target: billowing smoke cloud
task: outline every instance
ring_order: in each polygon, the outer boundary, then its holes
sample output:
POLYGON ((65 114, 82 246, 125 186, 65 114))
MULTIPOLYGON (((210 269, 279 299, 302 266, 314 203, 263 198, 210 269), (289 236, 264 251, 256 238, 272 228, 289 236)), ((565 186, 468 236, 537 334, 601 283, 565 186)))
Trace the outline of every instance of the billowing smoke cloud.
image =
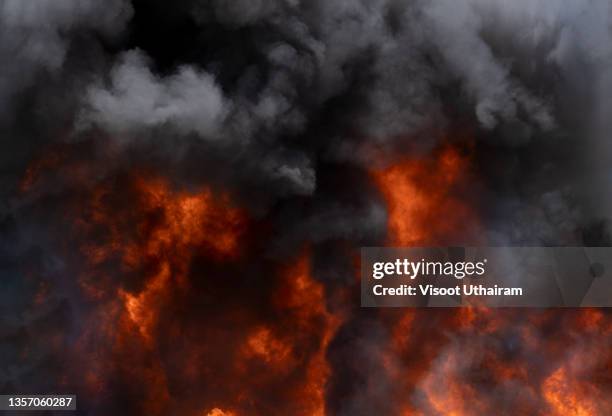
POLYGON ((103 4, 93 1, 66 1, 62 2, 42 1, 34 5, 18 1, 6 0, 0 6, 1 39, 0 46, 0 56, 3 62, 2 73, 0 80, 0 103, 3 119, 13 113, 15 104, 23 90, 35 84, 38 77, 45 75, 58 76, 58 72, 65 71, 64 64, 75 37, 83 32, 112 38, 122 33, 132 13, 132 5, 122 0, 113 0, 103 4))
MULTIPOLYGON (((513 394, 529 396, 524 408, 512 407, 514 414, 558 411, 554 392, 572 388, 563 377, 590 377, 573 366, 556 367, 583 347, 580 330, 561 334, 560 325, 592 325, 585 339, 600 358, 588 368, 605 368, 608 331, 598 335, 592 327, 607 321, 606 315, 569 316, 485 315, 482 323, 452 311, 408 313, 359 310, 354 263, 360 246, 422 244, 609 245, 611 150, 609 142, 612 83, 612 9, 607 1, 360 0, 232 0, 163 2, 159 0, 51 1, 0 0, 0 197, 0 273, 6 288, 0 296, 0 391, 79 391, 83 414, 295 414, 364 415, 373 413, 438 415, 455 406, 468 414, 487 414, 513 394), (533 378, 498 368, 544 360, 536 352, 539 345, 552 351, 549 365, 535 365, 533 378), (442 384, 475 400, 441 404, 434 387, 442 384), (455 363, 460 351, 471 349, 492 354, 455 363), (554 341, 543 341, 551 333, 564 339, 572 350, 563 355, 554 341), (492 390, 479 385, 475 367, 488 367, 481 379, 498 383, 492 390), (449 165, 461 168, 460 180, 448 179, 449 165), (407 225, 396 225, 398 214, 411 217, 407 225), (514 330, 505 320, 519 320, 514 330)), ((603 394, 591 379, 583 389, 603 394)))
POLYGON ((228 110, 221 92, 210 75, 196 72, 190 67, 183 68, 166 80, 158 81, 149 69, 145 58, 136 51, 125 53, 111 73, 112 90, 108 91, 101 87, 92 87, 88 92, 87 99, 91 107, 90 114, 83 115, 83 122, 95 123, 111 133, 130 134, 143 129, 159 127, 172 127, 180 134, 194 133, 203 138, 214 138, 217 134, 228 110))

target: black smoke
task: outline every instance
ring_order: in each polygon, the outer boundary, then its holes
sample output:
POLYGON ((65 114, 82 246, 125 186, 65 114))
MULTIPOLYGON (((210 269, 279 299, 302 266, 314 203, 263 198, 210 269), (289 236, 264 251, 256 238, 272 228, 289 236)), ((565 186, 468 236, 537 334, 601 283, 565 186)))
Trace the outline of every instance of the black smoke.
MULTIPOLYGON (((295 255, 307 244, 311 249, 315 277, 332 293, 355 291, 352 258, 360 246, 385 245, 387 211, 368 171, 410 155, 429 156, 441 143, 464 143, 467 130, 476 180, 468 199, 475 199, 486 242, 493 245, 609 245, 609 223, 612 201, 608 190, 612 176, 609 138, 612 84, 611 10, 607 1, 500 1, 294 0, 186 0, 38 1, 0 0, 0 274, 3 289, 0 294, 0 392, 62 390, 54 375, 69 365, 62 353, 91 323, 96 306, 80 299, 74 284, 74 241, 66 235, 83 199, 99 186, 114 188, 119 212, 129 213, 129 180, 132 171, 157 172, 181 192, 204 186, 230 194, 233 201, 248 213, 261 237, 248 236, 248 256, 226 273, 241 275, 240 267, 256 268, 262 280, 274 267, 269 265, 295 255), (43 284, 50 284, 52 301, 44 309, 30 306, 43 284), (24 193, 24 179, 33 168, 34 177, 24 193)), ((387 317, 359 310, 357 296, 328 296, 329 309, 349 316, 326 352, 333 371, 326 394, 329 415, 371 414, 382 407, 389 415, 398 410, 380 368, 379 350, 388 338, 387 317)), ((101 414, 123 408, 137 414, 138 390, 125 392, 120 382, 104 404, 88 396, 81 414, 101 414)), ((109 263, 113 283, 138 290, 140 283, 109 263)), ((224 274, 204 260, 194 262, 192 275, 224 274)), ((265 398, 255 414, 273 414, 274 401, 265 398)), ((265 285, 253 303, 267 301, 265 285)), ((193 342, 204 343, 206 339, 194 335, 193 342)), ((240 280, 250 290, 252 282, 240 280)))

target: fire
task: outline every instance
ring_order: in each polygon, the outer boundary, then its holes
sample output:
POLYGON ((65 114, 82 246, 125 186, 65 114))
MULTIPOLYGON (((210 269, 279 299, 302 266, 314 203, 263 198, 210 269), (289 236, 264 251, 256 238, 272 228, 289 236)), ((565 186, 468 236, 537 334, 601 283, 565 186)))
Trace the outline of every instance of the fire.
POLYGON ((163 297, 170 283, 171 274, 167 265, 163 265, 161 271, 148 282, 143 291, 135 295, 119 288, 119 297, 123 299, 125 308, 128 314, 128 319, 137 326, 142 336, 148 342, 152 342, 152 331, 156 322, 156 313, 155 306, 159 303, 157 300, 163 297))
POLYGON ((272 333, 271 329, 266 327, 256 329, 247 339, 245 347, 244 356, 248 359, 252 359, 262 361, 271 371, 280 372, 284 372, 291 367, 295 359, 292 355, 292 346, 272 333))
MULTIPOLYGON (((386 351, 382 358, 384 368, 394 388, 391 394, 398 399, 395 405, 398 414, 405 416, 426 416, 430 415, 463 416, 494 413, 500 410, 518 415, 575 416, 598 416, 610 413, 610 406, 594 374, 606 373, 612 360, 606 347, 612 326, 608 317, 598 310, 536 312, 504 311, 473 307, 457 310, 417 310, 383 311, 382 315, 389 325, 390 336, 386 351), (516 399, 500 406, 500 399, 510 390, 516 399)), ((454 147, 446 146, 437 151, 432 158, 403 160, 386 168, 374 171, 373 176, 387 205, 388 217, 388 244, 393 246, 446 245, 450 236, 469 236, 472 231, 479 232, 476 210, 464 191, 470 180, 469 158, 461 155, 454 147)))
POLYGON ((486 409, 481 407, 476 399, 474 390, 471 387, 455 381, 462 369, 460 361, 462 357, 458 355, 451 354, 446 356, 442 356, 435 364, 437 366, 434 377, 426 377, 424 384, 424 389, 428 392, 427 397, 428 403, 433 413, 449 416, 468 416, 474 414, 487 414, 486 409))
POLYGON ((163 355, 159 348, 162 334, 168 330, 162 326, 163 314, 190 290, 190 269, 194 256, 201 255, 216 259, 232 259, 239 255, 239 243, 245 224, 245 215, 230 204, 228 196, 215 196, 210 189, 204 188, 191 192, 173 189, 171 185, 162 179, 139 176, 130 180, 125 201, 115 198, 115 189, 106 185, 94 189, 90 200, 75 224, 84 262, 79 283, 85 297, 100 305, 91 317, 96 323, 96 330, 86 330, 78 341, 76 353, 88 364, 87 380, 90 390, 102 392, 112 378, 118 376, 140 386, 142 398, 142 411, 150 415, 163 415, 171 402, 168 375, 163 367, 163 355), (100 347, 93 348, 92 343, 99 338, 104 339, 100 347))
POLYGON ((446 146, 438 151, 434 158, 412 159, 403 160, 386 168, 373 171, 373 176, 387 204, 389 243, 396 246, 409 246, 444 241, 450 236, 471 234, 476 223, 474 210, 457 193, 466 185, 469 178, 468 172, 469 160, 454 147, 446 146))
POLYGON ((193 194, 182 192, 175 193, 170 190, 169 185, 162 180, 146 181, 141 178, 137 182, 137 187, 141 192, 143 205, 151 210, 159 210, 163 215, 165 222, 162 227, 158 227, 149 241, 147 249, 149 255, 157 253, 169 246, 178 249, 182 249, 189 245, 204 245, 221 254, 230 254, 237 248, 238 238, 237 227, 241 225, 242 220, 240 211, 231 207, 227 195, 216 199, 210 190, 205 188, 193 194))
POLYGON ((297 414, 307 416, 325 416, 325 387, 330 374, 330 369, 326 360, 326 354, 327 348, 340 323, 340 318, 328 311, 323 286, 312 279, 309 264, 308 256, 303 256, 290 272, 291 278, 279 294, 279 299, 282 299, 279 308, 296 317, 296 332, 313 333, 313 325, 323 325, 318 337, 313 356, 308 364, 306 371, 305 387, 301 399, 301 410, 297 414))
MULTIPOLYGON (((233 416, 269 414, 273 401, 276 413, 300 416, 324 416, 326 412, 326 388, 332 372, 325 355, 341 319, 328 309, 326 288, 312 276, 308 251, 288 263, 279 261, 265 263, 264 269, 251 276, 248 267, 261 261, 258 239, 250 235, 252 222, 244 211, 234 205, 228 195, 205 186, 191 189, 180 188, 159 176, 131 172, 117 179, 104 180, 79 193, 75 193, 71 204, 64 208, 67 223, 65 259, 76 277, 76 287, 83 305, 82 326, 71 351, 75 364, 65 378, 83 380, 81 397, 101 397, 116 393, 117 385, 137 401, 129 411, 134 414, 163 415, 175 408, 180 415, 233 416), (250 285, 262 290, 248 290, 250 285)), ((43 166, 31 168, 24 182, 24 193, 34 186, 44 188, 43 166)), ((72 166, 66 165, 58 175, 72 173, 72 166)))
MULTIPOLYGON (((475 209, 462 193, 466 188, 471 178, 469 172, 469 158, 461 153, 458 148, 446 144, 428 157, 403 159, 385 168, 374 170, 372 175, 386 203, 387 211, 387 244, 391 246, 421 246, 445 244, 454 236, 464 236, 477 233, 478 223, 475 209)), ((405 392, 424 391, 430 413, 457 416, 472 414, 465 410, 462 397, 472 395, 472 391, 452 382, 452 374, 458 366, 458 357, 448 356, 442 361, 434 361, 443 349, 446 341, 444 334, 434 333, 420 333, 419 320, 428 319, 417 311, 411 309, 398 311, 384 311, 391 327, 391 338, 386 352, 382 358, 386 371, 398 390, 398 413, 407 416, 422 414, 405 392), (432 377, 431 368, 435 362, 445 374, 450 375, 449 380, 432 377), (422 348, 414 341, 424 337, 428 339, 427 347, 422 348), (443 383, 448 387, 441 390, 443 383)), ((473 311, 466 309, 461 315, 452 317, 446 325, 460 327, 468 322, 473 311)))
POLYGON ((399 387, 397 393, 400 414, 405 416, 438 414, 460 416, 501 412, 505 414, 555 416, 598 416, 610 414, 612 407, 605 391, 612 356, 609 350, 610 319, 603 319, 600 311, 588 310, 561 312, 557 310, 544 312, 532 311, 529 315, 519 310, 462 309, 454 311, 413 311, 412 319, 402 318, 395 327, 409 328, 400 345, 394 340, 391 345, 395 371, 388 373, 399 387), (417 323, 421 320, 433 321, 439 329, 426 331, 417 323), (427 340, 426 345, 419 344, 423 339, 427 340), (402 401, 408 395, 407 403, 402 401))
MULTIPOLYGON (((322 284, 313 273, 309 249, 293 259, 262 258, 262 246, 272 239, 265 226, 236 206, 227 194, 206 186, 184 189, 159 177, 132 173, 118 179, 114 178, 75 194, 73 204, 66 207, 66 244, 58 244, 77 281, 73 291, 79 294, 80 319, 70 351, 74 364, 65 380, 83 380, 79 397, 109 397, 125 391, 133 407, 119 411, 156 416, 175 413, 193 416, 239 416, 262 415, 324 416, 332 413, 328 393, 349 380, 340 380, 329 360, 333 337, 358 302, 349 291, 322 284)), ((501 410, 496 400, 503 396, 506 414, 553 416, 596 416, 612 414, 605 386, 612 361, 610 338, 612 322, 604 311, 509 311, 471 308, 456 310, 382 310, 358 311, 385 328, 373 342, 388 414, 408 416, 493 414, 501 410)), ((428 159, 407 159, 371 173, 388 207, 388 245, 445 245, 448 236, 465 235, 478 227, 476 209, 462 191, 470 180, 470 159, 455 148, 445 146, 428 159)), ((44 189, 45 174, 33 175, 29 187, 44 189)), ((49 287, 40 286, 36 302, 47 303, 49 287)), ((378 379, 366 381, 363 391, 379 389, 378 379)))
MULTIPOLYGON (((158 313, 158 306, 162 305, 175 287, 185 288, 192 252, 205 251, 214 256, 232 256, 236 253, 240 231, 243 226, 242 213, 230 206, 227 197, 215 198, 210 190, 205 188, 197 192, 173 191, 169 184, 158 178, 148 179, 139 177, 134 180, 133 191, 136 195, 138 216, 133 224, 126 224, 120 217, 126 213, 113 213, 113 208, 104 204, 111 196, 111 190, 106 188, 96 190, 88 216, 78 222, 83 233, 98 232, 102 228, 106 228, 108 239, 101 241, 89 240, 83 248, 83 253, 87 256, 90 269, 95 269, 113 257, 120 261, 122 273, 141 276, 143 283, 141 289, 135 292, 121 287, 117 289, 118 297, 122 299, 128 318, 138 329, 143 338, 151 343, 158 313), (132 238, 126 238, 125 231, 131 225, 134 230, 132 238)), ((97 284, 90 279, 82 279, 82 286, 87 293, 97 284)), ((98 289, 104 291, 107 285, 101 285, 98 289)))
POLYGON ((543 394, 552 411, 551 416, 564 416, 568 415, 577 416, 596 416, 600 414, 597 409, 597 407, 591 400, 593 392, 584 391, 584 386, 580 386, 568 376, 567 371, 564 367, 560 367, 549 376, 545 381, 543 387, 543 394))
MULTIPOLYGON (((504 404, 500 409, 518 415, 575 416, 598 416, 610 413, 609 405, 591 375, 607 369, 611 360, 603 339, 610 331, 610 320, 599 311, 587 310, 573 314, 557 312, 529 314, 472 307, 458 310, 419 310, 383 311, 382 316, 388 321, 390 336, 386 351, 382 358, 384 368, 394 388, 391 394, 396 398, 397 413, 406 416, 426 416, 431 415, 462 416, 493 413, 500 410, 499 400, 510 389, 517 399, 504 404), (541 330, 552 326, 557 329, 554 334, 543 336, 541 330), (552 370, 540 367, 544 363, 559 363, 552 370), (518 350, 509 354, 504 348, 507 343, 518 350)), ((394 246, 445 245, 454 236, 478 235, 478 216, 474 205, 465 192, 470 181, 469 158, 448 145, 435 152, 432 158, 408 159, 372 173, 386 203, 388 214, 388 229, 387 244, 394 246)))
POLYGON ((299 387, 290 395, 291 405, 289 414, 300 416, 325 416, 325 387, 331 373, 326 358, 327 347, 340 323, 340 319, 326 308, 325 292, 321 283, 315 282, 311 276, 308 256, 304 255, 293 265, 282 271, 284 277, 274 296, 275 308, 281 325, 287 329, 276 335, 271 328, 265 327, 256 328, 246 340, 243 356, 249 360, 258 360, 272 374, 287 375, 298 371, 302 373, 299 387), (303 361, 303 357, 308 357, 308 361, 303 361))
POLYGON ((226 199, 215 200, 208 188, 196 194, 180 193, 173 193, 167 184, 159 180, 148 182, 138 179, 137 188, 141 193, 141 203, 147 211, 161 214, 160 222, 151 228, 144 243, 131 243, 125 246, 125 250, 122 254, 124 269, 130 272, 148 268, 147 262, 154 258, 156 270, 140 292, 135 295, 119 288, 119 295, 123 300, 130 319, 136 324, 144 337, 149 340, 156 321, 155 305, 159 304, 173 281, 181 286, 185 285, 187 269, 190 262, 189 254, 196 248, 202 248, 218 255, 230 256, 236 252, 242 219, 239 211, 230 207, 226 199))
POLYGON ((232 412, 224 411, 218 408, 214 408, 209 412, 205 413, 204 416, 237 416, 232 412))

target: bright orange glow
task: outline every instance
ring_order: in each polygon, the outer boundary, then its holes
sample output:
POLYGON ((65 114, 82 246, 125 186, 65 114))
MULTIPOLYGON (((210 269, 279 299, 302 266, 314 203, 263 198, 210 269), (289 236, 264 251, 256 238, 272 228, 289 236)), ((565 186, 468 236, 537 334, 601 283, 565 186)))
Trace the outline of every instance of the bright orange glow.
MULTIPOLYGON (((83 305, 80 326, 70 351, 74 365, 63 378, 81 380, 83 391, 93 397, 107 397, 122 388, 130 399, 130 413, 157 416, 176 414, 191 416, 247 416, 254 415, 325 416, 342 398, 344 384, 353 388, 353 380, 341 379, 344 364, 330 344, 344 320, 365 317, 369 326, 356 336, 360 355, 367 352, 369 374, 357 382, 357 392, 348 392, 346 400, 376 399, 389 402, 385 414, 412 416, 463 416, 513 413, 518 416, 599 416, 612 414, 607 387, 612 362, 610 343, 612 321, 605 310, 545 311, 496 310, 474 307, 449 310, 413 309, 360 310, 354 287, 323 284, 312 270, 309 249, 285 262, 262 256, 269 229, 235 206, 227 195, 205 186, 185 191, 156 176, 127 174, 119 182, 110 180, 71 196, 67 222, 66 269, 74 272, 83 305), (509 409, 498 407, 500 396, 509 409), (340 370, 336 375, 328 356, 340 370)), ((445 245, 449 236, 465 236, 478 227, 476 208, 463 191, 470 180, 470 160, 453 147, 444 147, 425 159, 407 159, 371 173, 389 212, 386 245, 445 245)), ((44 166, 32 168, 24 180, 24 189, 44 190, 44 166)), ((34 287, 35 305, 53 305, 53 288, 44 284, 34 287)), ((351 339, 354 321, 348 321, 337 344, 356 342, 351 339)), ((58 351, 65 347, 60 336, 46 338, 58 351)), ((36 353, 24 348, 23 355, 36 353)))
POLYGON ((205 412, 204 416, 236 416, 236 414, 232 412, 224 411, 218 408, 215 408, 211 410, 211 411, 207 413, 205 412))
POLYGON ((468 160, 452 147, 448 146, 441 150, 435 158, 419 159, 408 159, 372 173, 387 204, 389 244, 396 246, 410 246, 444 242, 449 235, 464 235, 476 224, 474 210, 455 193, 461 185, 466 185, 468 178, 468 160))
POLYGON ((269 366, 278 367, 284 367, 291 359, 290 355, 292 354, 291 346, 274 336, 269 328, 262 327, 255 330, 247 340, 245 355, 249 358, 254 358, 262 360, 269 366))
MULTIPOLYGON (((122 205, 123 200, 115 201, 111 188, 101 187, 95 189, 82 217, 76 219, 76 226, 84 241, 81 250, 86 263, 79 282, 85 296, 101 305, 95 317, 96 327, 84 332, 76 347, 88 364, 85 380, 92 391, 103 391, 107 377, 119 373, 127 380, 138 380, 141 389, 143 414, 165 415, 171 400, 166 372, 163 367, 157 343, 163 341, 158 334, 162 311, 174 302, 174 298, 189 289, 188 275, 193 256, 198 254, 214 258, 233 258, 239 255, 239 240, 244 224, 244 214, 230 205, 227 196, 216 197, 207 187, 196 192, 175 191, 166 181, 154 178, 137 177, 131 184, 129 205, 122 205), (119 264, 119 271, 126 281, 134 280, 131 286, 116 283, 116 276, 109 274, 105 264, 119 264), (93 348, 91 343, 101 337, 107 340, 99 347, 93 348)), ((235 416, 226 412, 225 416, 235 416)))
MULTIPOLYGON (((184 287, 192 254, 202 250, 214 255, 231 256, 236 254, 243 217, 239 211, 231 207, 226 197, 215 198, 207 188, 197 193, 174 191, 164 180, 139 177, 134 181, 134 190, 137 195, 134 210, 139 212, 139 216, 135 218, 137 234, 128 240, 121 228, 126 226, 121 213, 116 213, 106 205, 111 193, 106 187, 94 191, 89 218, 78 222, 85 232, 103 227, 110 238, 102 242, 92 240, 82 247, 92 269, 111 258, 120 258, 125 273, 144 273, 142 288, 135 292, 119 287, 117 291, 127 313, 127 319, 137 328, 145 341, 152 342, 158 313, 158 307, 165 302, 173 286, 184 287)), ((89 277, 81 279, 83 290, 94 297, 101 297, 108 286, 89 277)))
MULTIPOLYGON (((454 237, 466 238, 469 234, 478 234, 478 223, 474 208, 461 192, 471 179, 469 173, 469 159, 452 146, 445 146, 425 158, 409 158, 401 160, 385 168, 374 170, 372 175, 385 201, 387 209, 387 244, 391 246, 445 245, 454 237)), ((385 315, 391 320, 391 341, 382 359, 387 372, 399 390, 398 395, 402 415, 420 415, 420 411, 411 404, 409 395, 400 392, 412 391, 419 383, 426 394, 431 409, 439 414, 454 416, 469 415, 462 402, 473 393, 461 385, 453 383, 452 379, 442 381, 449 383, 443 388, 439 387, 442 380, 429 377, 431 363, 438 353, 445 338, 428 334, 417 334, 418 320, 428 319, 411 309, 396 311, 386 311, 385 315), (429 341, 421 347, 417 341, 418 337, 426 337, 429 341)), ((451 319, 455 326, 470 325, 475 312, 470 309, 465 309, 451 319)), ((457 363, 454 357, 448 357, 441 365, 449 374, 454 371, 457 363)))
POLYGON ((165 291, 170 283, 171 274, 168 265, 162 265, 162 269, 148 281, 145 288, 141 292, 136 295, 132 294, 121 289, 119 289, 120 298, 124 300, 124 305, 127 311, 129 319, 137 326, 144 339, 148 342, 153 342, 151 333, 156 322, 156 311, 155 307, 163 296, 165 291))
POLYGON ((330 374, 330 369, 325 356, 328 345, 340 323, 340 318, 327 310, 323 285, 315 281, 311 276, 309 256, 302 256, 297 263, 286 272, 287 278, 276 297, 279 310, 291 317, 294 327, 294 348, 302 348, 308 343, 317 342, 313 347, 314 352, 307 365, 303 389, 296 397, 298 411, 295 415, 306 416, 325 416, 325 387, 330 374), (314 339, 307 334, 318 334, 314 339))
MULTIPOLYGON (((188 313, 180 322, 173 313, 190 294, 190 286, 196 283, 190 269, 195 257, 200 256, 224 269, 241 260, 247 216, 231 205, 228 199, 205 188, 197 192, 178 191, 162 180, 137 177, 130 188, 130 204, 125 206, 115 200, 110 188, 100 188, 93 191, 88 209, 75 223, 84 241, 81 252, 87 262, 79 282, 84 294, 101 305, 97 310, 98 327, 82 335, 77 351, 89 365, 85 379, 90 389, 102 394, 109 379, 116 374, 139 385, 143 414, 162 416, 175 405, 163 347, 170 348, 171 361, 186 382, 206 384, 205 399, 198 406, 197 415, 232 416, 265 413, 267 396, 283 378, 291 379, 278 405, 292 416, 325 416, 325 389, 331 373, 326 357, 328 345, 340 323, 339 318, 327 309, 325 287, 312 277, 308 252, 286 266, 271 266, 272 279, 261 283, 268 286, 267 305, 254 302, 243 294, 245 303, 230 307, 225 305, 231 298, 208 297, 207 302, 216 318, 190 321, 188 313), (109 275, 106 267, 108 263, 118 265, 122 280, 109 275), (106 338, 104 346, 93 348, 92 343, 100 337, 106 338), (258 308, 266 308, 267 317, 258 315, 258 308), (167 336, 175 337, 168 346, 167 336)), ((203 283, 231 287, 237 277, 229 275, 227 279, 203 283)), ((183 408, 185 414, 193 414, 194 408, 183 408)), ((199 307, 204 304, 199 297, 193 304, 199 307)), ((208 265, 197 270, 208 270, 208 265)))
POLYGON ((430 405, 435 414, 440 414, 450 416, 467 416, 475 414, 486 414, 485 409, 480 408, 474 390, 469 386, 457 381, 457 373, 461 371, 461 356, 449 355, 439 362, 433 377, 427 377, 424 382, 424 389, 427 393, 427 397, 430 405))
POLYGON ((215 198, 210 190, 204 189, 197 193, 173 192, 167 183, 162 180, 145 180, 141 178, 137 181, 137 187, 140 191, 143 204, 153 210, 161 210, 165 218, 164 226, 158 228, 155 232, 148 248, 150 254, 155 254, 169 246, 179 248, 189 245, 202 244, 221 254, 230 254, 236 249, 238 241, 237 229, 242 221, 241 212, 231 207, 227 197, 215 198))
POLYGON ((551 416, 600 416, 597 407, 592 401, 592 394, 584 390, 585 386, 580 386, 569 378, 565 368, 561 367, 554 372, 545 380, 543 388, 544 397, 549 404, 552 411, 551 416))
POLYGON ((144 338, 151 341, 152 337, 151 333, 156 323, 156 305, 163 303, 163 299, 173 282, 184 286, 191 253, 201 248, 217 255, 232 256, 236 252, 242 219, 241 214, 230 206, 225 197, 217 201, 207 188, 197 194, 173 193, 167 184, 160 180, 145 181, 141 177, 137 182, 137 188, 141 194, 141 205, 148 211, 162 214, 161 220, 150 229, 144 243, 129 243, 124 246, 122 258, 126 271, 140 270, 147 267, 147 262, 154 258, 157 270, 152 274, 142 290, 135 294, 120 288, 119 292, 131 321, 136 324, 144 338))

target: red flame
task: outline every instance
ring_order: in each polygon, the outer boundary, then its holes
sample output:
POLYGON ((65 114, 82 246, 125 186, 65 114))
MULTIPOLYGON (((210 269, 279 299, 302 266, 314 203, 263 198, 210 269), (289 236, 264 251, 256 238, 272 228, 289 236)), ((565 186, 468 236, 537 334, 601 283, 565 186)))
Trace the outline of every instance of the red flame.
MULTIPOLYGON (((91 397, 102 397, 116 391, 118 383, 125 383, 131 397, 140 397, 134 414, 165 415, 172 408, 183 414, 198 416, 239 416, 257 414, 325 415, 325 390, 331 371, 326 359, 327 348, 339 324, 339 318, 327 310, 324 286, 311 277, 308 252, 286 266, 273 265, 271 280, 262 282, 267 288, 254 299, 248 299, 249 293, 237 295, 242 303, 233 302, 227 297, 209 298, 207 293, 192 294, 197 277, 218 286, 211 276, 193 276, 192 263, 204 258, 220 270, 232 270, 233 264, 241 262, 251 243, 246 238, 251 223, 247 215, 232 204, 230 198, 205 187, 189 191, 177 188, 157 176, 132 175, 119 186, 111 182, 96 186, 83 201, 81 197, 75 201, 75 210, 66 210, 74 227, 66 247, 80 246, 80 253, 72 253, 83 298, 94 306, 72 352, 76 367, 68 380, 79 375, 91 397), (191 319, 189 308, 202 306, 199 296, 204 297, 216 317, 191 319), (182 402, 182 390, 177 385, 197 385, 204 389, 201 395, 184 393, 189 399, 182 402), (278 399, 267 393, 281 389, 278 399), (271 410, 270 399, 279 407, 271 410), (186 301, 192 302, 190 307, 181 306, 186 301)), ((231 274, 223 284, 230 286, 237 275, 231 274)))
MULTIPOLYGON (((602 385, 593 376, 612 364, 612 356, 606 346, 612 322, 599 311, 583 310, 576 312, 552 311, 546 314, 534 312, 492 310, 484 308, 464 308, 457 310, 420 310, 384 311, 392 326, 392 338, 383 361, 396 389, 394 393, 402 415, 432 415, 462 416, 497 413, 502 408, 518 415, 575 416, 597 416, 610 414, 610 403, 603 394, 602 385), (497 333, 512 332, 523 356, 510 360, 501 353, 498 344, 497 333), (498 402, 504 391, 511 388, 517 389, 516 400, 502 405, 498 402), (557 320, 555 336, 545 337, 539 332, 557 320), (542 363, 552 363, 552 369, 534 369, 542 363), (424 326, 422 321, 435 322, 435 327, 424 326)), ((388 212, 388 245, 399 246, 444 244, 449 235, 466 236, 478 228, 477 214, 470 200, 457 191, 470 181, 469 158, 462 156, 456 149, 446 146, 432 158, 406 160, 374 173, 374 177, 387 204, 388 212)))
POLYGON ((232 206, 227 196, 215 197, 209 189, 204 188, 196 192, 173 190, 167 182, 157 178, 136 177, 129 187, 130 204, 118 207, 111 186, 99 186, 93 193, 93 197, 76 225, 86 263, 79 281, 85 296, 101 304, 92 318, 97 324, 83 333, 77 346, 79 355, 88 362, 86 380, 91 390, 101 392, 106 388, 110 377, 119 375, 123 379, 139 383, 143 396, 141 411, 151 415, 164 414, 172 399, 168 384, 168 375, 163 367, 163 356, 157 347, 162 328, 162 314, 189 290, 189 267, 194 254, 205 252, 207 256, 231 259, 238 255, 240 235, 245 226, 245 215, 232 206), (107 264, 117 264, 121 265, 115 272, 127 276, 135 276, 136 287, 116 286, 117 276, 110 276, 107 264), (99 347, 92 346, 99 341, 99 347))
POLYGON ((325 387, 330 374, 330 370, 325 357, 327 347, 340 323, 340 319, 327 310, 324 290, 322 284, 315 282, 311 277, 308 256, 303 256, 289 272, 291 277, 280 289, 276 298, 279 302, 278 307, 294 319, 295 329, 294 350, 313 342, 301 334, 317 334, 315 351, 306 369, 303 392, 299 398, 301 404, 296 415, 325 416, 325 387))
MULTIPOLYGON (((234 264, 260 262, 260 254, 247 237, 254 222, 224 194, 207 187, 188 190, 174 186, 157 176, 131 175, 123 184, 106 182, 76 197, 74 209, 65 210, 74 227, 66 233, 68 251, 77 244, 79 251, 65 257, 75 260, 79 286, 87 306, 87 318, 70 356, 76 365, 67 379, 81 380, 91 397, 104 397, 126 388, 139 402, 126 412, 151 415, 226 416, 275 415, 326 416, 326 388, 333 374, 327 359, 328 348, 343 318, 329 309, 326 288, 311 275, 309 250, 283 267, 276 260, 264 270, 269 276, 253 275, 259 283, 225 296, 206 292, 227 275, 227 287, 237 282, 234 264), (192 264, 203 257, 217 275, 193 275, 192 264), (204 310, 196 315, 189 308, 204 310)), ((458 310, 383 310, 375 312, 390 333, 380 364, 390 381, 388 397, 396 414, 408 416, 493 414, 500 411, 496 396, 515 388, 516 400, 504 405, 517 415, 568 416, 596 416, 612 414, 612 406, 607 397, 612 354, 608 341, 612 332, 612 321, 600 310, 529 312, 467 308, 458 310), (521 351, 507 353, 502 346, 508 333, 521 351)), ((396 246, 444 244, 449 236, 465 236, 478 229, 476 209, 464 192, 470 180, 470 159, 454 147, 445 146, 431 157, 406 159, 371 173, 388 207, 388 244, 396 246)), ((24 182, 24 191, 40 183, 45 163, 32 169, 24 182)), ((50 288, 40 285, 35 302, 44 303, 50 288)), ((355 302, 348 296, 339 303, 355 302)), ((55 160, 47 165, 55 170, 55 160)))

